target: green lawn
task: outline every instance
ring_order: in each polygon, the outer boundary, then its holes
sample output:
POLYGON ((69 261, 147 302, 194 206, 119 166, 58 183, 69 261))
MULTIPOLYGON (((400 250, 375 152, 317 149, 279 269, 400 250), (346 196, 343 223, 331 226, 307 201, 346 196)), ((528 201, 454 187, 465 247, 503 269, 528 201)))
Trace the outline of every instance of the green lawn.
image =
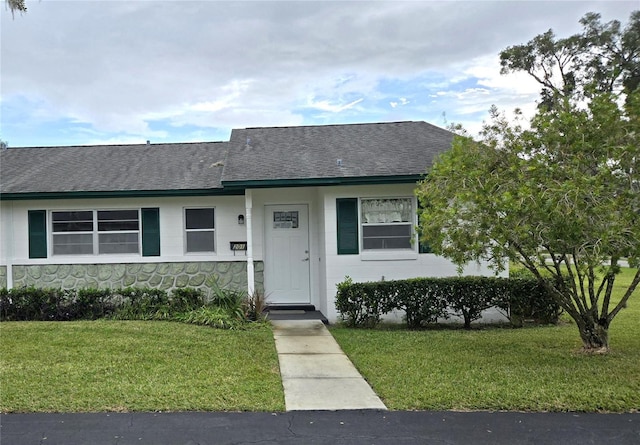
POLYGON ((277 358, 271 330, 267 327, 242 331, 230 331, 170 322, 102 321, 78 322, 0 322, 0 412, 60 412, 221 410, 284 411, 284 400, 277 358))
MULTIPOLYGON (((284 400, 272 332, 267 326, 244 331, 229 331, 172 322, 102 321, 85 322, 0 322, 0 412, 185 411, 189 410, 212 411, 284 411, 284 400)), ((640 411, 640 295, 634 295, 626 308, 614 321, 610 334, 612 352, 605 356, 588 356, 579 352, 581 344, 575 325, 518 329, 486 328, 467 331, 460 329, 408 331, 394 327, 372 330, 331 327, 332 332, 345 351, 391 410, 418 409, 567 411, 640 411)), ((617 292, 632 279, 628 268, 619 279, 617 292)))
MULTIPOLYGON (((538 411, 640 411, 640 296, 637 290, 627 308, 618 315, 610 330, 611 353, 605 356, 586 355, 580 352, 581 342, 575 325, 566 323, 559 326, 516 329, 485 328, 468 331, 459 329, 408 331, 392 327, 371 330, 334 327, 331 332, 362 374, 390 409, 399 410, 515 410, 538 411)), ((627 269, 619 279, 617 294, 631 279, 631 270, 627 269)))

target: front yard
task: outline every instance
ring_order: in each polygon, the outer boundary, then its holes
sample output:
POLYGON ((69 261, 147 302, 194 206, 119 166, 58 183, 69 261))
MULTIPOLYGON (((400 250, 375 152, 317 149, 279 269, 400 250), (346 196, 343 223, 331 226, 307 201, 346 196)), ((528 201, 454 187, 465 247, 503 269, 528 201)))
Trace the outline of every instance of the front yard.
POLYGON ((0 412, 90 412, 113 411, 244 411, 284 411, 284 398, 272 333, 268 327, 239 331, 222 330, 173 322, 117 321, 98 321, 72 322, 0 322, 0 412))
MULTIPOLYGON (((358 369, 391 410, 514 410, 537 411, 640 411, 640 300, 636 294, 624 310, 614 319, 610 332, 611 352, 604 356, 589 356, 580 352, 581 343, 576 326, 566 321, 557 326, 512 329, 488 328, 466 331, 459 329, 408 331, 389 326, 373 330, 332 327, 331 332, 358 369)), ((623 285, 631 282, 631 269, 624 269, 617 281, 616 295, 621 296, 623 285)))
MULTIPOLYGON (((222 330, 173 322, 100 320, 73 322, 0 322, 0 412, 201 411, 284 411, 284 399, 272 331, 265 325, 246 330, 222 330)), ((489 327, 466 331, 452 328, 411 331, 388 326, 377 329, 349 329, 333 325, 331 332, 362 374, 391 410, 514 410, 537 411, 607 411, 624 412, 640 410, 640 301, 636 295, 614 321, 610 333, 612 352, 605 356, 588 356, 579 351, 581 344, 575 325, 566 322, 558 326, 516 329, 489 327)), ((620 279, 619 287, 630 275, 628 268, 620 279)))

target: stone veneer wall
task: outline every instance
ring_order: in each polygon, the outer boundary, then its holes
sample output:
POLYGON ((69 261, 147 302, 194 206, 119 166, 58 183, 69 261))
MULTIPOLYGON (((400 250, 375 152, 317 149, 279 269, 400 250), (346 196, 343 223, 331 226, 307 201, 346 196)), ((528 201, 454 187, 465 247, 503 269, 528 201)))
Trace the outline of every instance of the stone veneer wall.
MULTIPOLYGON (((184 263, 145 263, 58 265, 13 265, 13 287, 30 286, 56 288, 100 288, 149 287, 167 290, 186 287, 205 288, 207 277, 216 276, 220 287, 247 290, 247 262, 186 262, 184 263)), ((264 291, 263 262, 255 262, 255 280, 256 290, 264 291)))
POLYGON ((0 289, 2 288, 6 288, 7 284, 7 267, 5 266, 0 266, 0 289))

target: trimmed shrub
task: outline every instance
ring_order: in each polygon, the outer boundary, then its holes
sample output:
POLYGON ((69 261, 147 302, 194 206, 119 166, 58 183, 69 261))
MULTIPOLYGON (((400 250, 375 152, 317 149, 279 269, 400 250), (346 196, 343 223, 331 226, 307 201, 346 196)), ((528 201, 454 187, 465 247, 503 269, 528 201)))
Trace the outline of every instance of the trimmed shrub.
POLYGON ((0 288, 0 320, 6 320, 10 314, 12 309, 12 302, 9 296, 9 290, 6 288, 0 288))
POLYGON ((395 295, 389 281, 384 281, 380 282, 358 283, 354 283, 351 278, 347 276, 344 281, 337 284, 338 292, 336 299, 336 307, 346 324, 353 327, 358 326, 372 327, 379 323, 382 314, 390 312, 395 306, 395 295))
POLYGON ((65 319, 64 300, 66 296, 61 289, 43 289, 32 287, 21 287, 4 292, 2 298, 2 307, 1 311, 3 320, 13 320, 18 321, 31 320, 35 320, 39 321, 65 319))
POLYGON ((355 283, 347 276, 344 281, 337 285, 336 307, 343 321, 349 326, 373 327, 380 321, 382 316, 394 310, 404 310, 407 327, 418 328, 454 315, 463 318, 465 328, 469 329, 473 321, 480 319, 483 311, 492 307, 497 307, 503 311, 515 326, 522 326, 522 320, 533 320, 540 323, 556 323, 560 313, 559 306, 541 283, 534 278, 509 279, 490 277, 469 277, 423 278, 403 280, 361 283, 355 283))
POLYGON ((3 288, 0 292, 0 320, 7 321, 63 321, 83 319, 91 320, 111 315, 116 307, 112 299, 111 290, 102 289, 67 289, 49 288, 21 287, 8 290, 3 288))
POLYGON ((495 305, 502 309, 507 315, 512 325, 520 327, 526 323, 541 324, 556 324, 562 312, 562 310, 556 299, 548 292, 544 285, 534 278, 509 278, 509 299, 506 305, 504 303, 495 305))
POLYGON ((205 302, 205 296, 203 290, 192 288, 176 288, 171 293, 171 297, 169 300, 169 308, 172 313, 187 312, 198 308, 204 306, 205 302))
POLYGON ((487 277, 458 277, 456 278, 446 279, 446 292, 444 298, 451 314, 464 318, 464 329, 470 329, 472 322, 481 318, 483 311, 496 306, 499 301, 503 301, 508 298, 508 279, 493 278, 487 277))
POLYGON ((93 320, 113 315, 117 308, 110 289, 83 288, 78 290, 75 303, 75 309, 71 314, 71 319, 86 319, 93 320))
POLYGON ((411 279, 407 280, 399 280, 393 282, 396 289, 395 296, 395 308, 404 310, 405 314, 405 320, 409 328, 416 328, 423 327, 428 324, 436 322, 438 318, 447 318, 448 316, 446 301, 443 292, 443 288, 437 280, 433 279, 411 279))
POLYGON ((8 289, 0 289, 0 321, 63 321, 85 319, 92 320, 107 317, 124 320, 172 320, 227 329, 241 329, 247 320, 260 320, 265 303, 264 295, 255 295, 253 299, 244 299, 241 292, 216 287, 213 299, 207 304, 204 293, 200 290, 191 288, 182 288, 173 290, 170 298, 166 291, 153 288, 93 289, 89 288, 76 290, 49 289, 30 287, 8 289))

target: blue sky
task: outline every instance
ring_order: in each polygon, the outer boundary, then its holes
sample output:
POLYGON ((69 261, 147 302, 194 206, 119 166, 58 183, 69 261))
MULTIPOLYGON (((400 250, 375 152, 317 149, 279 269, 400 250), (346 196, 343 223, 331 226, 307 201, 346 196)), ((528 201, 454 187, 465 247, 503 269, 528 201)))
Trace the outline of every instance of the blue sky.
POLYGON ((604 21, 616 19, 626 22, 637 1, 322 1, 275 1, 27 0, 28 14, 12 16, 5 8, 0 8, 0 138, 13 147, 37 146, 228 140, 231 128, 420 120, 443 126, 453 122, 461 123, 473 133, 478 131, 492 103, 507 111, 518 107, 531 114, 539 87, 525 75, 499 75, 498 52, 508 46, 524 43, 550 28, 560 37, 580 31, 579 19, 588 11, 600 12, 604 21))

